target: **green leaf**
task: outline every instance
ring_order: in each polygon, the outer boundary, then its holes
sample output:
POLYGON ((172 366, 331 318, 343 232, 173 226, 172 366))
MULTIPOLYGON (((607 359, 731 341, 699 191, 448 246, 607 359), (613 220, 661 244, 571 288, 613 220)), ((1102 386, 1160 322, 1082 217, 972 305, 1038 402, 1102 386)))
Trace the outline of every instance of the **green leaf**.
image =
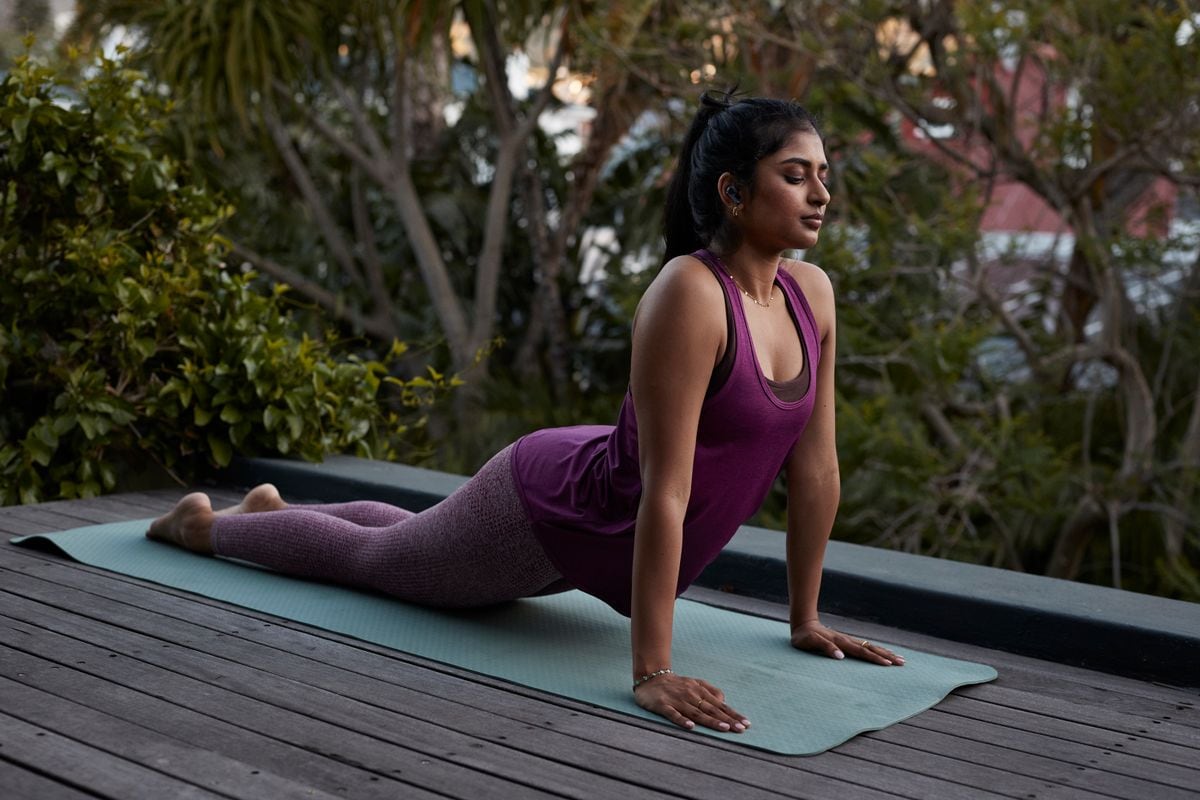
POLYGON ((117 481, 116 473, 112 465, 107 462, 100 462, 98 467, 102 484, 105 491, 111 491, 116 487, 117 481))
POLYGON ((54 453, 54 449, 49 447, 38 438, 31 436, 27 436, 24 443, 24 448, 33 462, 45 467, 49 466, 54 453))
POLYGON ((232 461, 233 450, 229 442, 214 432, 208 432, 207 439, 212 457, 218 466, 225 467, 232 461))
POLYGON ((57 447, 59 439, 54 430, 53 424, 48 421, 43 419, 34 429, 39 440, 52 450, 57 447))

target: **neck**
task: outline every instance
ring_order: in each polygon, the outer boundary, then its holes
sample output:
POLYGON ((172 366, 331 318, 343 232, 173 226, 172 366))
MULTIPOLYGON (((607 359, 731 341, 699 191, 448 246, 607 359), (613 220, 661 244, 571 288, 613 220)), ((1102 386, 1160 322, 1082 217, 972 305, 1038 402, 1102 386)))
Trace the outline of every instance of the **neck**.
POLYGON ((735 249, 729 250, 713 249, 740 288, 764 305, 770 298, 783 252, 763 251, 756 251, 744 245, 735 249))

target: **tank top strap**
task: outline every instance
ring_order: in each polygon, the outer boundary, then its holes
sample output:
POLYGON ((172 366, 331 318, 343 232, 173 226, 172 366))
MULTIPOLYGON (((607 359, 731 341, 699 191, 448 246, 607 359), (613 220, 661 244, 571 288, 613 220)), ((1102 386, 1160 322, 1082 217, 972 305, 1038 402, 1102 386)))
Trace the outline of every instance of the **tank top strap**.
POLYGON ((820 360, 821 355, 820 348, 821 339, 820 332, 813 313, 806 296, 795 277, 786 269, 780 268, 777 273, 777 279, 782 289, 787 295, 792 308, 796 310, 797 320, 800 324, 801 332, 805 339, 805 350, 810 356, 809 370, 815 376, 815 369, 820 360))
POLYGON ((754 352, 743 305, 741 301, 741 291, 736 285, 732 277, 717 256, 709 250, 703 248, 690 254, 707 266, 717 278, 725 292, 727 309, 732 313, 730 331, 734 338, 733 345, 733 363, 726 367, 730 373, 736 368, 740 354, 754 352))

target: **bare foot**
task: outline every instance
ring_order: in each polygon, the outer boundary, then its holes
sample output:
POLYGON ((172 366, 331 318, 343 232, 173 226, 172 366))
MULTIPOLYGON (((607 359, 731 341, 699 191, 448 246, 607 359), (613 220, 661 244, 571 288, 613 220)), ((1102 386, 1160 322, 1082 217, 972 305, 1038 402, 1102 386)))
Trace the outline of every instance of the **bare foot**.
POLYGON ((211 527, 214 516, 208 496, 203 493, 191 493, 182 498, 170 512, 154 521, 147 532, 147 537, 179 546, 197 553, 209 554, 213 552, 211 542, 211 527))
POLYGON ((262 484, 249 491, 238 505, 215 512, 216 516, 222 516, 280 510, 287 508, 288 504, 284 502, 275 486, 271 484, 262 484))

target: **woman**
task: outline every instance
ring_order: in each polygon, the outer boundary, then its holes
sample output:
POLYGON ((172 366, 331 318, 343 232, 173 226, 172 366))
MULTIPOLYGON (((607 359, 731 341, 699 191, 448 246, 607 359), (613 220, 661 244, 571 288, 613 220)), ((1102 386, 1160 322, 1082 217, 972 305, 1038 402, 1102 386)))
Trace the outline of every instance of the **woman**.
POLYGON ((238 507, 214 514, 206 495, 191 494, 151 527, 147 535, 202 552, 255 562, 287 573, 373 588, 413 602, 441 606, 472 606, 576 588, 595 595, 632 620, 632 688, 638 704, 687 729, 698 725, 739 733, 751 724, 708 682, 676 674, 671 667, 673 603, 761 503, 780 471, 786 469, 788 498, 787 557, 792 645, 840 659, 847 655, 882 665, 902 665, 903 658, 878 645, 848 637, 819 624, 817 604, 823 556, 838 504, 840 483, 834 436, 834 301, 829 279, 816 265, 783 259, 783 252, 815 245, 829 199, 823 144, 812 117, 795 102, 705 97, 687 136, 669 192, 665 219, 666 262, 640 302, 634 319, 630 386, 615 426, 579 426, 534 432, 501 452, 447 500, 420 514, 374 502, 288 507, 269 484, 252 490, 238 507))

